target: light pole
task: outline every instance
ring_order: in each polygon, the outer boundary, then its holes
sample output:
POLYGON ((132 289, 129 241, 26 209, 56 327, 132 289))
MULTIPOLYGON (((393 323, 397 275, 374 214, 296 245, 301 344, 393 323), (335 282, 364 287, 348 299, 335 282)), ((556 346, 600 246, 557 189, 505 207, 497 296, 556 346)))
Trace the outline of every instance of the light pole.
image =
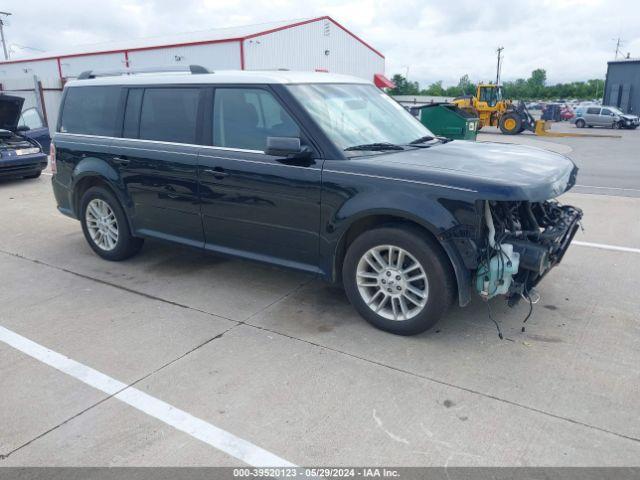
POLYGON ((4 20, 2 16, 8 17, 12 14, 8 12, 0 12, 0 38, 1 38, 4 55, 5 60, 9 60, 9 56, 6 44, 3 27, 4 27, 4 20))

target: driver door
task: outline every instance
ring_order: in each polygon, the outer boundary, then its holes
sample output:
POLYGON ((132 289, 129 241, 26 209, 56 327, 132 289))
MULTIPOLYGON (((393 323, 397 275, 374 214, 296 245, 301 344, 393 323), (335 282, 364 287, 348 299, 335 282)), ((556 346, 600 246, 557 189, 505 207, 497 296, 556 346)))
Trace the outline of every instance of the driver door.
POLYGON ((318 272, 321 174, 322 161, 315 154, 311 159, 295 160, 264 154, 267 137, 300 137, 305 144, 305 137, 298 123, 280 102, 269 88, 257 86, 243 87, 218 87, 212 90, 206 128, 210 131, 209 146, 201 148, 198 159, 198 174, 202 216, 205 238, 205 247, 210 250, 278 263, 314 272, 318 272))

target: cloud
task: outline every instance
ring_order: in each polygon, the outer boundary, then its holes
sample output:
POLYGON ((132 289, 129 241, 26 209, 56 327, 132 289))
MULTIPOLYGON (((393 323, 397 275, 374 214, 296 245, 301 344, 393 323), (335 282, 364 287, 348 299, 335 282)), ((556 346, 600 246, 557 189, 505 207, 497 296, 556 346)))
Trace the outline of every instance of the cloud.
POLYGON ((534 68, 545 68, 549 83, 604 77, 607 60, 612 59, 615 46, 614 38, 621 36, 624 40, 623 52, 640 57, 640 4, 635 0, 499 0, 481 3, 476 0, 425 1, 415 0, 308 0, 304 2, 291 0, 120 0, 103 0, 97 3, 80 0, 32 0, 28 2, 8 1, 2 8, 13 13, 5 33, 17 56, 28 56, 32 51, 20 49, 17 45, 55 51, 73 46, 130 38, 145 37, 286 19, 330 15, 384 53, 387 59, 387 73, 405 72, 408 66, 410 79, 425 85, 441 79, 445 85, 455 84, 462 75, 468 74, 473 81, 495 78, 495 48, 504 46, 503 80, 527 77, 534 68))

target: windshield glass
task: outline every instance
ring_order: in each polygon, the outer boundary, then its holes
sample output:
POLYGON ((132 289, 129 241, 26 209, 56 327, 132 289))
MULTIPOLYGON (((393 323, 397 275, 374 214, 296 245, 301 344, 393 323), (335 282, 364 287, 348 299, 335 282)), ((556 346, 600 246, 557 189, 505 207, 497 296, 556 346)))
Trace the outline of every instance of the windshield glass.
POLYGON ((304 84, 287 87, 334 143, 342 149, 361 145, 387 143, 397 145, 404 145, 421 138, 434 135, 399 104, 373 85, 349 84, 304 84))
POLYGON ((605 107, 607 108, 612 112, 619 115, 624 115, 624 113, 622 111, 615 107, 605 107))

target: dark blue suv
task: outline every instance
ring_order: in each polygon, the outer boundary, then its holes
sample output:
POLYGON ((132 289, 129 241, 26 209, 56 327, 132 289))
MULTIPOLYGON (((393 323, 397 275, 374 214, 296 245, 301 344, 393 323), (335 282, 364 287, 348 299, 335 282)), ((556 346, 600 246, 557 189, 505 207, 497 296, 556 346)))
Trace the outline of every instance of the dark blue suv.
POLYGON ((455 141, 435 136, 382 91, 364 80, 323 73, 281 72, 204 72, 200 66, 187 73, 102 76, 88 72, 66 85, 52 149, 53 188, 60 211, 79 220, 88 243, 97 254, 108 260, 122 260, 138 252, 147 237, 175 242, 213 252, 275 264, 316 274, 331 282, 342 283, 353 306, 373 325, 396 334, 414 334, 432 327, 454 301, 466 306, 474 291, 485 299, 504 294, 511 304, 530 295, 533 288, 563 256, 578 227, 581 211, 552 200, 575 184, 577 168, 566 156, 522 146, 455 141))

